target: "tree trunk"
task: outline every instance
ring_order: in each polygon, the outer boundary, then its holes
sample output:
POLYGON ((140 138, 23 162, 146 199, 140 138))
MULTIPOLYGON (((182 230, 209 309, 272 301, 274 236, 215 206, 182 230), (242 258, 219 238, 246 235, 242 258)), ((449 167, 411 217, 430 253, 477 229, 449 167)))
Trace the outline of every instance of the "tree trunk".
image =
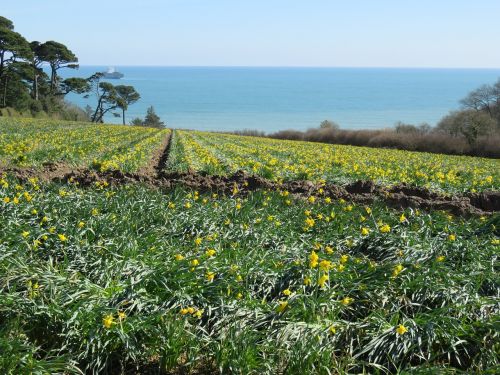
POLYGON ((103 109, 101 105, 101 108, 99 116, 98 121, 95 122, 105 123, 104 122, 104 115, 110 111, 114 110, 118 107, 114 106, 110 107, 106 109, 103 109))
POLYGON ((94 123, 95 122, 97 122, 97 115, 101 106, 102 98, 99 98, 98 103, 96 107, 96 109, 93 115, 92 114, 92 119, 90 120, 94 123))
POLYGON ((5 79, 4 87, 3 100, 2 107, 6 107, 6 98, 8 82, 8 76, 6 76, 5 79))
POLYGON ((100 108, 98 121, 99 123, 103 123, 103 117, 105 112, 104 111, 102 107, 102 106, 101 104, 101 108, 100 108))
POLYGON ((37 72, 36 67, 33 67, 34 71, 33 79, 32 92, 32 97, 34 100, 38 100, 39 96, 38 91, 38 78, 39 76, 37 72))
POLYGON ((55 66, 52 66, 51 64, 51 76, 50 93, 52 94, 54 93, 56 77, 57 72, 55 66))
POLYGON ((38 80, 39 76, 37 73, 35 76, 35 83, 34 81, 35 87, 35 100, 39 101, 39 97, 38 80))
POLYGON ((2 77, 3 76, 4 66, 4 57, 5 51, 2 51, 0 54, 0 81, 2 77))
POLYGON ((122 113, 123 125, 125 125, 125 110, 126 109, 122 108, 122 113))

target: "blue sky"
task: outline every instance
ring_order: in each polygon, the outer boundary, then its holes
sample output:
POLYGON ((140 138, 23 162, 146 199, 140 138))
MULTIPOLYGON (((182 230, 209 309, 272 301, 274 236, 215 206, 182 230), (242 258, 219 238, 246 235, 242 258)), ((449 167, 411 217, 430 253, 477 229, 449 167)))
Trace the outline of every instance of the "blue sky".
POLYGON ((78 56, 82 65, 251 66, 337 66, 362 67, 469 67, 500 68, 500 51, 498 44, 500 37, 500 0, 161 0, 87 0, 83 1, 61 0, 3 0, 0 14, 15 22, 16 30, 31 40, 58 40, 68 45, 78 56))

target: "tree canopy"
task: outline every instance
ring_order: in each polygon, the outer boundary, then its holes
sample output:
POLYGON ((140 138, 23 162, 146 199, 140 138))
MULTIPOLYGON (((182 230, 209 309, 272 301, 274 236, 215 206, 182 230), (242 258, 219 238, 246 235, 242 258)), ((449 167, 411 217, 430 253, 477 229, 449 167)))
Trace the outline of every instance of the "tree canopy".
POLYGON ((165 123, 161 121, 159 116, 156 113, 153 106, 151 106, 147 109, 147 113, 143 123, 144 125, 145 126, 157 128, 163 128, 165 127, 165 123))
POLYGON ((57 87, 57 71, 62 68, 67 68, 76 69, 80 66, 78 64, 78 59, 74 53, 67 48, 64 44, 53 41, 48 41, 38 46, 37 51, 37 55, 41 61, 44 61, 48 63, 51 69, 50 88, 50 92, 54 94, 57 87))
MULTIPOLYGON (((131 86, 120 85, 115 87, 112 83, 102 81, 103 73, 98 72, 87 78, 72 77, 63 79, 58 74, 62 68, 75 69, 79 68, 78 57, 65 45, 57 41, 51 40, 45 42, 35 41, 30 42, 14 30, 14 22, 0 15, 0 107, 13 107, 22 111, 26 110, 56 112, 64 108, 76 109, 64 102, 64 97, 70 93, 80 94, 88 97, 94 93, 96 100, 96 107, 90 110, 79 110, 79 115, 95 122, 103 122, 104 116, 110 112, 117 116, 121 115, 113 112, 117 108, 121 109, 121 114, 125 124, 125 113, 130 105, 141 99, 139 93, 131 86), (50 68, 49 74, 44 73, 44 65, 50 68)), ((76 117, 73 112, 71 119, 76 117)))
POLYGON ((4 28, 12 30, 14 29, 14 26, 12 21, 4 17, 0 16, 0 28, 4 28))
POLYGON ((17 94, 22 87, 22 78, 17 75, 15 70, 10 69, 14 63, 20 59, 30 59, 32 55, 31 47, 27 40, 20 34, 14 31, 14 26, 11 21, 1 16, 0 21, 0 106, 4 107, 16 101, 17 94), (11 90, 9 92, 9 86, 11 90))
POLYGON ((133 86, 119 85, 114 87, 117 93, 117 104, 118 108, 122 109, 122 122, 125 126, 126 121, 125 118, 125 113, 127 109, 128 111, 128 106, 136 102, 140 99, 140 95, 133 86))

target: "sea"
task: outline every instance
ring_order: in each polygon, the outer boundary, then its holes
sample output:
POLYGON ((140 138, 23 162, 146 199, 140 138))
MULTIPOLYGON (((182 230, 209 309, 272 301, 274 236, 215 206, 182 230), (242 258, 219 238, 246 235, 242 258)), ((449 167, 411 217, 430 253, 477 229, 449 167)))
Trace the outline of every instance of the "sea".
MULTIPOLYGON (((160 67, 116 66, 116 70, 125 75, 121 80, 107 80, 114 84, 133 85, 142 98, 130 107, 126 114, 127 124, 135 117, 144 117, 148 107, 153 106, 156 112, 168 127, 214 131, 228 131, 253 129, 269 133, 286 129, 304 130, 318 125, 324 120, 336 121, 343 129, 375 129, 393 127, 397 121, 414 124, 426 123, 434 125, 449 112, 460 108, 460 100, 472 90, 484 84, 492 84, 500 78, 500 69, 437 69, 383 68, 287 68, 265 67, 160 67)), ((81 66, 78 70, 60 69, 62 77, 88 77, 96 72, 108 70, 108 66, 81 66)), ((86 99, 82 95, 68 94, 67 100, 79 106, 95 106, 96 98, 92 96, 86 99)), ((122 119, 111 114, 106 117, 106 122, 121 123, 122 119)))

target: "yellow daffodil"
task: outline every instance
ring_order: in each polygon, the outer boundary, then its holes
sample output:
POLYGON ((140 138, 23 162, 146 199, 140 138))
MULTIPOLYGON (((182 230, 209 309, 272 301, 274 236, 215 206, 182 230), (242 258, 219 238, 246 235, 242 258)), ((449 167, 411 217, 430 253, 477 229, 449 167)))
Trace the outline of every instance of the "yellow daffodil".
POLYGON ((286 309, 288 306, 288 302, 286 301, 282 301, 278 303, 277 310, 278 313, 283 313, 286 309))
POLYGON ((406 327, 405 326, 400 324, 396 327, 396 331, 398 335, 402 335, 406 333, 408 331, 406 327))
POLYGON ((387 233, 391 231, 391 227, 387 224, 383 224, 379 229, 381 233, 387 233))
POLYGON ((315 251, 313 250, 309 256, 309 262, 310 268, 316 268, 318 264, 319 260, 319 257, 315 251))
POLYGON ((328 280, 329 280, 329 276, 326 274, 324 274, 320 276, 317 283, 320 288, 323 288, 328 280))
POLYGON ((392 277, 394 278, 398 276, 404 269, 403 265, 399 264, 395 266, 393 270, 392 277))
POLYGON ((194 267, 198 266, 199 264, 199 260, 197 259, 193 259, 192 261, 191 259, 190 265, 194 267))
POLYGON ((212 257, 216 255, 216 250, 212 249, 208 249, 205 253, 206 256, 208 257, 212 257))
POLYGON ((103 326, 107 329, 110 329, 115 323, 115 321, 113 315, 109 314, 104 317, 102 321, 103 322, 103 326))
POLYGON ((321 260, 323 261, 319 262, 319 267, 321 270, 326 272, 327 271, 331 269, 332 265, 331 261, 325 260, 321 260))
POLYGON ((342 305, 347 306, 353 302, 354 300, 353 298, 349 297, 345 297, 340 301, 342 305))

